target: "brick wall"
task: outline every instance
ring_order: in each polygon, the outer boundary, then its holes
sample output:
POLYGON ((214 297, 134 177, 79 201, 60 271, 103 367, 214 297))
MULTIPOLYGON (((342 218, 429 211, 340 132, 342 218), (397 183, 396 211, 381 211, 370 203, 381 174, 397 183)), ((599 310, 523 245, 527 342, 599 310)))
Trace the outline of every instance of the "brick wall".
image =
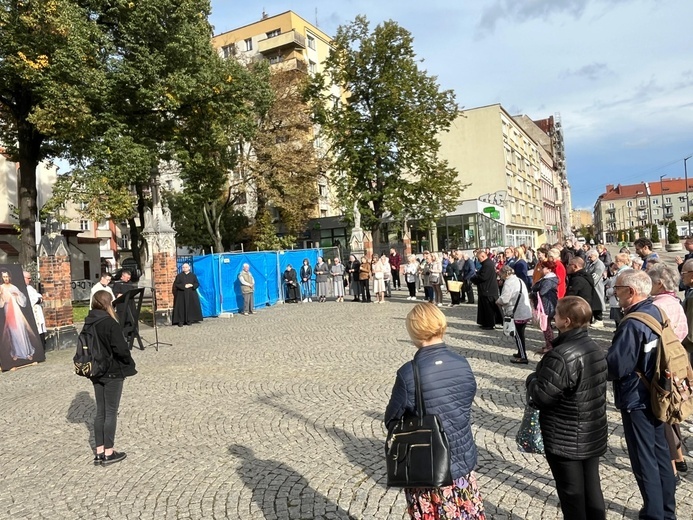
POLYGON ((44 256, 39 259, 39 270, 44 299, 43 308, 47 329, 73 325, 72 291, 71 286, 71 271, 70 260, 68 256, 44 256))
POLYGON ((166 253, 154 253, 152 263, 152 268, 154 288, 156 292, 157 311, 160 311, 173 308, 173 299, 172 286, 177 273, 176 257, 166 253))

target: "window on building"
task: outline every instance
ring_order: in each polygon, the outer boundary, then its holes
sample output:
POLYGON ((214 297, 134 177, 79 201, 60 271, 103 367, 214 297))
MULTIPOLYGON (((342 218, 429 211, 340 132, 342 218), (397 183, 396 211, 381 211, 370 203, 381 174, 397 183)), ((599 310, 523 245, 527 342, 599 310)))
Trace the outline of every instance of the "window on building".
POLYGON ((234 51, 233 45, 226 45, 221 48, 222 54, 222 56, 226 59, 230 58, 231 57, 235 54, 234 51))
POLYGON ((109 228, 109 221, 105 220, 99 222, 98 227, 99 230, 108 230, 109 228))
POLYGON ((641 207, 645 207, 646 205, 646 201, 641 199, 640 201, 639 199, 639 206, 641 207))
POLYGON ((251 38, 248 38, 244 40, 245 47, 245 51, 251 51, 253 48, 253 43, 251 38))
POLYGON ((652 212, 652 214, 656 216, 659 215, 659 209, 653 209, 652 212))
POLYGON ((319 195, 322 197, 327 197, 328 193, 327 186, 322 184, 319 184, 319 195))
POLYGON ((323 218, 327 217, 327 211, 326 209, 322 209, 321 208, 320 213, 321 218, 323 218))
POLYGON ((316 49, 316 45, 314 36, 307 34, 307 44, 308 48, 315 50, 316 49))
POLYGON ((628 202, 627 200, 627 205, 629 208, 633 206, 633 202, 634 201, 630 200, 628 202))
POLYGON ((241 205, 247 204, 247 196, 246 192, 239 192, 235 197, 236 204, 241 205))
POLYGON ((665 199, 665 203, 671 203, 671 197, 666 197, 665 199))
POLYGON ((608 209, 614 209, 615 207, 614 203, 609 203, 608 205, 608 209))
POLYGON ((82 231, 86 231, 90 230, 90 224, 89 220, 83 219, 81 220, 80 221, 80 230, 82 231))
POLYGON ((272 64, 277 64, 281 62, 282 60, 282 56, 278 54, 279 55, 270 56, 269 59, 269 63, 272 64))
POLYGON ((658 198, 654 198, 653 200, 652 198, 652 204, 654 205, 658 205, 659 203, 659 202, 658 198))
POLYGON ((119 246, 121 249, 128 250, 130 249, 130 238, 128 234, 123 234, 120 238, 119 242, 119 246))
POLYGON ((310 73, 316 73, 317 71, 317 65, 314 61, 310 60, 309 61, 308 68, 310 73))
POLYGON ((267 38, 270 38, 278 36, 281 34, 281 30, 279 29, 275 29, 266 33, 267 38))
POLYGON ((679 212, 684 213, 686 212, 686 207, 684 206, 680 206, 679 208, 679 212))

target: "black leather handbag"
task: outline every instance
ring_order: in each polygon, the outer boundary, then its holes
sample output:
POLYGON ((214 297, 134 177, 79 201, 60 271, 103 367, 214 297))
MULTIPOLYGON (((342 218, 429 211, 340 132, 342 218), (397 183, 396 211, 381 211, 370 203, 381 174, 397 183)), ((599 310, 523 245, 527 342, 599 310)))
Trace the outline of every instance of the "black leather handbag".
POLYGON ((415 488, 437 488, 452 485, 452 479, 450 469, 450 453, 448 440, 441 422, 435 414, 426 414, 421 388, 419 370, 416 362, 412 361, 414 373, 416 414, 407 413, 392 426, 388 434, 385 447, 387 472, 387 486, 392 487, 415 488))

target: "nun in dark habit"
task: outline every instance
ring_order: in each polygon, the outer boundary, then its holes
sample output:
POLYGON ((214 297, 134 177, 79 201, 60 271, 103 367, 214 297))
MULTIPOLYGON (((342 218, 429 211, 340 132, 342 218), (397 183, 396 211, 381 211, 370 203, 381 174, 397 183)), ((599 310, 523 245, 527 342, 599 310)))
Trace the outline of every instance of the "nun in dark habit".
POLYGON ((173 289, 174 295, 174 306, 173 311, 172 324, 180 326, 187 325, 203 321, 203 319, 199 297, 197 291, 199 284, 198 280, 195 274, 191 272, 189 264, 185 263, 182 266, 182 272, 177 275, 174 281, 173 289))
POLYGON ((298 282, 297 275, 296 271, 293 269, 291 264, 289 264, 283 274, 283 278, 285 283, 286 289, 286 303, 297 303, 300 299, 300 295, 298 282))

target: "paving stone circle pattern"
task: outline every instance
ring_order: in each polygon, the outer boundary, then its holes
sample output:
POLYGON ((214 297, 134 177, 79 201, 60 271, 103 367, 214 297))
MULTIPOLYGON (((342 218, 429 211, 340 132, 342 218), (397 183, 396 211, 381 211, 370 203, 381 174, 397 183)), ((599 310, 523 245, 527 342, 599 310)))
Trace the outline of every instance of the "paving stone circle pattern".
MULTIPOLYGON (((125 381, 115 448, 127 452, 127 459, 109 467, 92 466, 94 399, 90 382, 71 373, 72 351, 49 352, 45 363, 0 375, 0 520, 43 519, 271 519, 407 519, 403 492, 385 487, 382 416, 399 366, 411 358, 416 350, 409 342, 403 319, 412 304, 404 291, 396 291, 386 304, 314 303, 268 307, 249 317, 211 318, 191 327, 159 329, 159 339, 174 345, 133 352, 140 374, 125 381)), ((514 441, 524 405, 524 380, 540 359, 534 355, 527 366, 509 364, 514 344, 499 331, 481 331, 475 324, 476 306, 443 308, 450 321, 446 341, 469 358, 478 382, 473 428, 479 451, 478 475, 489 520, 562 519, 548 466, 543 456, 520 454, 514 441)), ((641 501, 628 461, 619 414, 609 404, 609 451, 602 461, 601 474, 609 519, 636 518, 641 501)), ((679 519, 693 518, 693 484, 685 479, 677 489, 679 519)), ((613 329, 607 328, 591 333, 606 349, 613 329)), ((528 332, 530 351, 539 348, 543 340, 536 329, 528 332)), ((144 339, 154 341, 154 331, 143 326, 144 339)))

